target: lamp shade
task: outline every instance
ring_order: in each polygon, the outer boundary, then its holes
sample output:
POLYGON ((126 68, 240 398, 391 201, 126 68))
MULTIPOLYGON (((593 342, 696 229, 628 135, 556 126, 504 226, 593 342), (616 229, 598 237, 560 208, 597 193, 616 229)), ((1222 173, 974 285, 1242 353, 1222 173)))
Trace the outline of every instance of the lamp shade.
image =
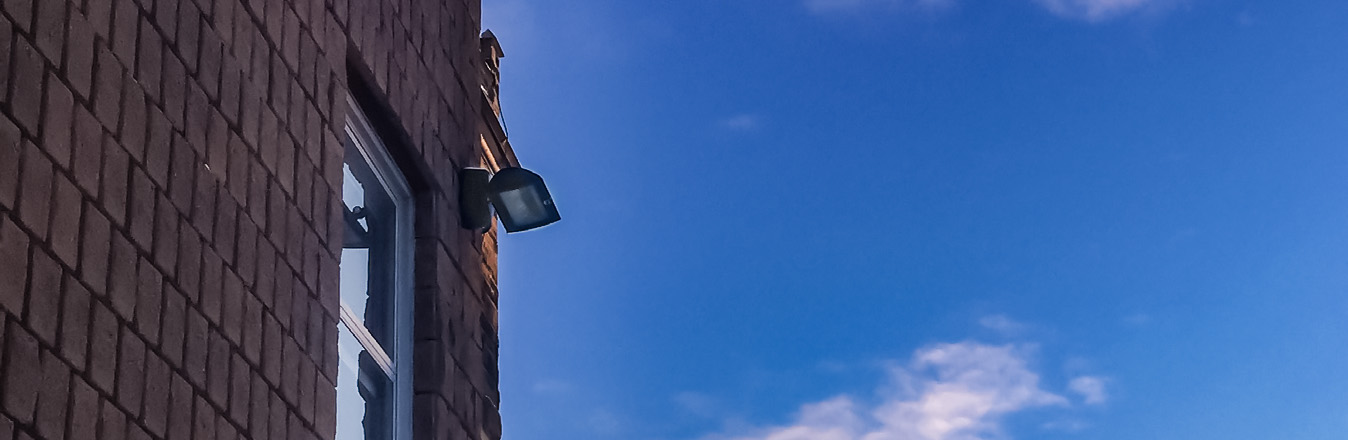
POLYGON ((491 201, 507 232, 519 232, 544 226, 560 220, 560 215, 541 177, 531 171, 521 168, 513 167, 500 170, 491 178, 488 191, 491 201))

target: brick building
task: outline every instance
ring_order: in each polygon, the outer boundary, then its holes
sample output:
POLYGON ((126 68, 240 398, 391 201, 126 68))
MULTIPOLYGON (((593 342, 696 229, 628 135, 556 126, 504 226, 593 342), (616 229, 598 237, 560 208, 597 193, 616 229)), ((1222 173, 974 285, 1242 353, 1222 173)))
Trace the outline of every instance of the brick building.
POLYGON ((480 35, 480 3, 473 0, 0 0, 0 330, 0 439, 357 439, 362 438, 495 439, 500 437, 496 364, 496 228, 484 234, 459 227, 457 170, 467 167, 499 168, 518 165, 497 119, 496 76, 500 47, 490 34, 480 35))

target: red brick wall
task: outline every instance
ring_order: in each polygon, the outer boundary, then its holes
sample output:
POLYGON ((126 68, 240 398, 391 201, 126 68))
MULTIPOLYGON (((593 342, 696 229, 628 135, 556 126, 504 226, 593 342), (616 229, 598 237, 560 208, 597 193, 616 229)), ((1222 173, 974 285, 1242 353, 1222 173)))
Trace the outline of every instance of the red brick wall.
POLYGON ((483 165, 478 1, 472 0, 0 0, 0 282, 0 439, 332 439, 334 427, 342 138, 348 92, 355 88, 413 185, 417 197, 414 430, 418 439, 500 438, 495 371, 495 232, 475 236, 457 225, 455 169, 483 165))

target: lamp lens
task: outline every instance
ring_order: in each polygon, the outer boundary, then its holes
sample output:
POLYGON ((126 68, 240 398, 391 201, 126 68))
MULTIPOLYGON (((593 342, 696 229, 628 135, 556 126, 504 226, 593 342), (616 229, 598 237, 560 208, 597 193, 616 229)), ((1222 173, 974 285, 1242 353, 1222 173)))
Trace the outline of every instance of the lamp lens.
POLYGON ((546 215, 542 198, 536 189, 530 186, 502 192, 499 196, 505 210, 517 224, 530 224, 541 221, 546 215))

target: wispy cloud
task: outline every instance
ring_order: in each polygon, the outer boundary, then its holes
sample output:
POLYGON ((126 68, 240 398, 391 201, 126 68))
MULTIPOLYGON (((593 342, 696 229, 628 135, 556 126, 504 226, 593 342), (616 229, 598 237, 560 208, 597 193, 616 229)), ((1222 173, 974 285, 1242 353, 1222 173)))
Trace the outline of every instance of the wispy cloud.
POLYGON ((1093 22, 1101 22, 1146 10, 1161 5, 1164 0, 1034 0, 1039 4, 1055 15, 1065 18, 1093 22))
POLYGON ((717 401, 714 397, 701 393, 688 391, 675 394, 672 399, 677 405, 685 411, 700 417, 713 417, 719 413, 719 405, 717 401))
POLYGON ((719 125, 724 128, 732 130, 746 131, 756 129, 762 124, 762 117, 758 115, 745 113, 732 116, 724 119, 720 121, 719 125))
POLYGON ((937 10, 947 8, 955 4, 957 0, 805 0, 805 5, 810 11, 823 14, 830 13, 847 13, 886 9, 893 10, 937 10))
POLYGON ((1089 405, 1100 405, 1106 403, 1108 396, 1106 388, 1106 379, 1095 376, 1081 376, 1071 380, 1069 384, 1069 389, 1083 398, 1085 403, 1089 405))
MULTIPOLYGON (((1067 19, 1091 22, 1102 22, 1159 7, 1171 2, 1171 0, 1031 0, 1055 15, 1067 19)), ((893 11, 935 11, 948 9, 959 4, 962 0, 804 0, 805 7, 813 13, 822 14, 857 13, 888 10, 893 11)))
POLYGON ((1006 336, 1012 336, 1020 334, 1026 330, 1028 326, 1005 315, 999 314, 981 317, 978 323, 985 328, 992 330, 1006 336))
POLYGON ((564 394, 570 392, 573 388, 569 382, 558 380, 548 379, 535 382, 532 388, 533 392, 540 394, 564 394))
POLYGON ((1069 405, 1066 398, 1041 388, 1038 373, 1030 369, 1029 348, 1016 345, 990 345, 974 342, 961 342, 932 345, 918 350, 907 363, 890 367, 887 383, 878 388, 879 402, 869 402, 845 395, 803 405, 790 424, 738 433, 708 436, 708 440, 975 440, 1000 437, 1002 429, 1001 421, 1008 415, 1040 407, 1069 405))

